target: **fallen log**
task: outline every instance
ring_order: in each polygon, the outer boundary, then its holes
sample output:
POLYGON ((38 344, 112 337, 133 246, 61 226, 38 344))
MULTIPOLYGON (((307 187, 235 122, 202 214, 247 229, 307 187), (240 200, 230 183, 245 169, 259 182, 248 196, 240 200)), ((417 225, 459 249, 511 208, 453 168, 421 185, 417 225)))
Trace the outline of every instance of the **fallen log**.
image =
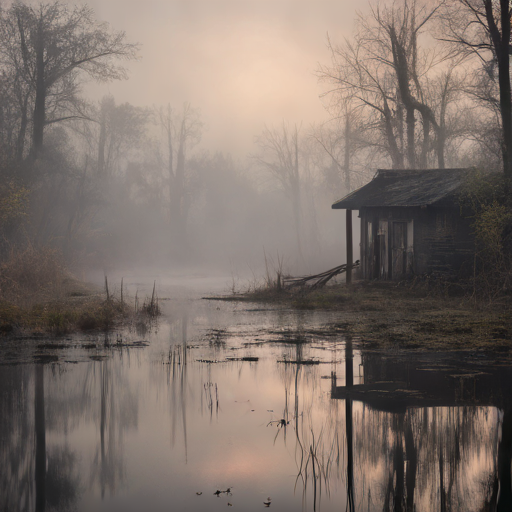
POLYGON ((355 263, 349 266, 346 264, 341 265, 327 271, 317 274, 308 276, 293 278, 283 278, 283 286, 288 288, 297 287, 308 287, 309 290, 313 290, 325 286, 332 278, 345 272, 349 269, 359 268, 359 259, 355 263))

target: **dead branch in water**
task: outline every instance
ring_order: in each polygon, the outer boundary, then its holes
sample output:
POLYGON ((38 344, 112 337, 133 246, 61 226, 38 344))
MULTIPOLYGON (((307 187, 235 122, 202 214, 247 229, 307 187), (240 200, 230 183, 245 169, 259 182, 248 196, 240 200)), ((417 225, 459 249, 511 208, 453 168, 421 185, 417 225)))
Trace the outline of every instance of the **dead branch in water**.
POLYGON ((349 269, 359 268, 359 259, 352 265, 344 264, 319 274, 309 276, 294 278, 287 278, 283 279, 284 286, 290 288, 298 286, 301 287, 307 287, 311 290, 324 287, 332 278, 345 272, 349 269), (311 282, 311 284, 307 283, 311 282))

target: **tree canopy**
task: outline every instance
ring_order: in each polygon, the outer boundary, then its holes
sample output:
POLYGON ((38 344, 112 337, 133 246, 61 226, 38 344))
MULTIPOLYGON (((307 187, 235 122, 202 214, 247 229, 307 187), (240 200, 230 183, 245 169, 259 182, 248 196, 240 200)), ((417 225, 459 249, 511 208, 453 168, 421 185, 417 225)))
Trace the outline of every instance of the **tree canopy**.
MULTIPOLYGON (((33 6, 17 1, 8 9, 0 12, 0 56, 5 78, 4 83, 20 107, 20 118, 18 122, 18 146, 22 146, 28 123, 32 123, 32 151, 36 155, 43 147, 44 128, 49 124, 80 116, 80 104, 77 94, 80 88, 80 75, 86 75, 95 80, 104 81, 125 78, 127 73, 118 61, 136 58, 137 44, 127 43, 124 32, 111 31, 108 25, 97 21, 91 8, 87 6, 76 6, 71 8, 61 2, 43 3, 33 6)), ((18 147, 17 155, 21 156, 22 148, 18 147)))

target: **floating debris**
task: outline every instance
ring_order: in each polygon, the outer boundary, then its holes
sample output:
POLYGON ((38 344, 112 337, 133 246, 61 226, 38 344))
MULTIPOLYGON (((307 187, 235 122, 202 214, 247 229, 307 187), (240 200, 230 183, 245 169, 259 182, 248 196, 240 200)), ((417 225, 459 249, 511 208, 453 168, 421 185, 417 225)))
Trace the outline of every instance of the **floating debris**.
POLYGON ((42 355, 38 355, 34 356, 34 362, 40 364, 46 364, 55 363, 59 361, 59 357, 55 355, 45 354, 40 354, 42 355))
POLYGON ((255 362, 259 361, 259 357, 249 356, 245 356, 243 357, 238 358, 232 357, 228 357, 227 360, 230 361, 242 361, 255 362))
POLYGON ((285 427, 291 422, 284 420, 286 419, 283 419, 279 420, 274 420, 270 421, 267 425, 267 427, 270 425, 276 424, 277 427, 285 427))
POLYGON ((122 338, 119 338, 115 344, 114 346, 117 347, 136 348, 140 348, 145 347, 150 345, 150 343, 146 341, 142 341, 124 342, 123 343, 122 338))
POLYGON ((281 363, 287 364, 306 365, 319 365, 321 361, 315 360, 279 360, 276 362, 281 363))
POLYGON ((70 348, 70 345, 66 344, 52 343, 46 343, 42 344, 38 344, 37 347, 38 349, 53 350, 60 350, 70 348))
POLYGON ((106 355, 92 355, 88 358, 91 359, 93 361, 100 362, 108 359, 108 356, 106 355))
POLYGON ((218 497, 222 494, 224 493, 228 495, 232 495, 231 490, 231 488, 230 487, 223 491, 219 490, 218 490, 213 493, 215 495, 218 497))

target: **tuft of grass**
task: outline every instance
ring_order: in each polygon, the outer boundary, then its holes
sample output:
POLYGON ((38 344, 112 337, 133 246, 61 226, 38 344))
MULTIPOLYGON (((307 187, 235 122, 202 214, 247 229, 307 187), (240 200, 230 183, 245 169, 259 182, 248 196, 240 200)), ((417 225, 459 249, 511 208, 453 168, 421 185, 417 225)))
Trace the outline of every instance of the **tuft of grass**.
POLYGON ((16 330, 59 335, 80 331, 86 331, 99 330, 103 331, 111 329, 122 322, 131 318, 134 311, 126 306, 122 307, 118 301, 106 300, 100 295, 96 294, 80 298, 80 300, 68 300, 38 303, 28 309, 15 309, 16 315, 10 314, 5 310, 0 309, 0 316, 4 323, 11 325, 16 330))
POLYGON ((154 318, 160 315, 161 313, 158 303, 158 298, 156 292, 156 280, 154 283, 151 299, 147 298, 142 305, 141 312, 151 318, 154 318))
MULTIPOLYGON (((78 331, 109 330, 124 322, 131 320, 135 315, 134 308, 128 305, 122 293, 120 300, 109 293, 107 283, 105 293, 76 279, 66 271, 57 252, 47 248, 37 249, 31 246, 22 250, 13 251, 0 267, 0 336, 29 331, 35 333, 60 335, 78 331)), ((150 303, 152 316, 159 311, 155 291, 150 303)))

